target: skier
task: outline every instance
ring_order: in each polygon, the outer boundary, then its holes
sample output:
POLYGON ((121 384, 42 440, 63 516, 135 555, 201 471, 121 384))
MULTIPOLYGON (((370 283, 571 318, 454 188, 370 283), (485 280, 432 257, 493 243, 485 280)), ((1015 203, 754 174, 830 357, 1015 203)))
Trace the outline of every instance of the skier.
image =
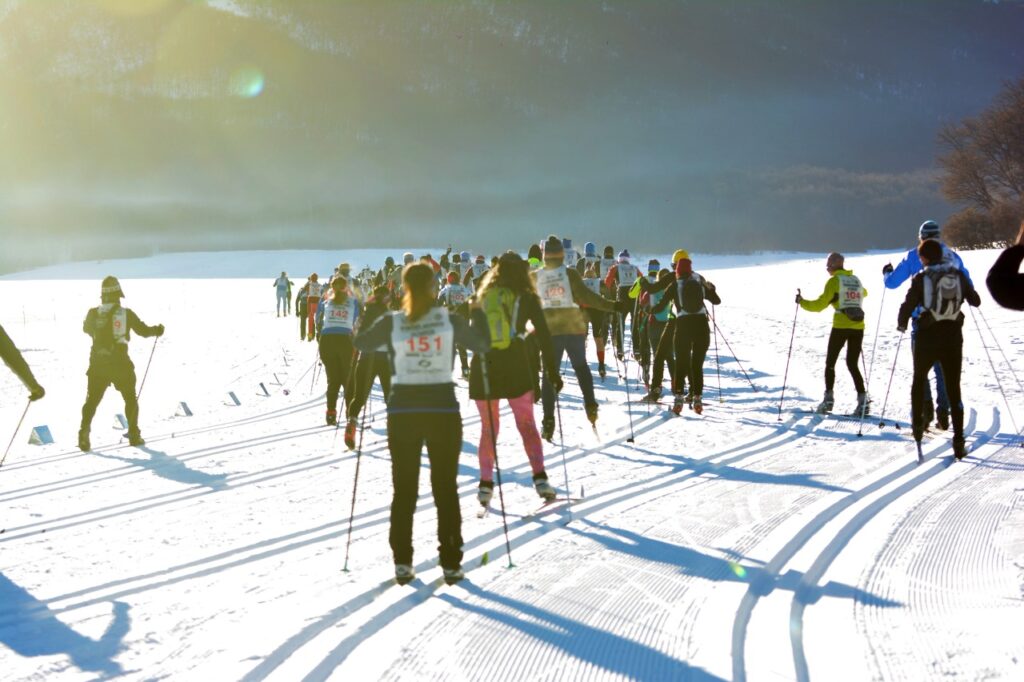
MULTIPOLYGON (((469 315, 467 302, 470 295, 469 289, 458 283, 458 276, 454 273, 449 273, 445 287, 439 293, 437 301, 451 312, 457 313, 468 320, 469 315)), ((464 379, 469 379, 470 368, 467 351, 464 346, 457 344, 457 350, 460 361, 461 372, 464 379)))
POLYGON ((282 271, 281 276, 275 280, 273 285, 276 289, 277 305, 277 316, 281 317, 283 313, 285 316, 290 315, 290 310, 291 292, 293 284, 288 278, 286 272, 282 271))
POLYGON ((482 424, 478 452, 481 477, 478 492, 478 500, 483 507, 489 505, 493 491, 494 445, 500 425, 499 405, 502 398, 508 401, 530 462, 535 490, 543 499, 550 500, 557 496, 545 473, 543 447, 534 418, 532 370, 524 339, 527 322, 532 322, 535 337, 542 352, 546 374, 553 379, 553 389, 560 392, 562 384, 544 314, 526 263, 517 253, 509 252, 500 258, 497 265, 484 279, 474 299, 486 315, 490 336, 490 350, 485 354, 476 353, 473 357, 470 379, 470 398, 476 401, 482 424))
POLYGON ((82 410, 82 419, 78 439, 79 448, 85 453, 91 449, 90 438, 91 424, 97 408, 108 386, 113 385, 121 394, 125 403, 125 413, 128 423, 128 439, 131 446, 145 445, 138 426, 139 409, 136 392, 136 380, 135 369, 128 352, 128 346, 132 331, 144 338, 163 336, 164 325, 149 326, 143 323, 133 311, 121 306, 120 299, 124 296, 118 280, 111 275, 102 280, 101 291, 101 306, 88 310, 82 330, 92 338, 92 345, 87 373, 87 395, 82 410))
POLYGON ((579 253, 572 245, 572 240, 569 238, 562 238, 563 249, 565 253, 564 261, 567 267, 578 269, 578 263, 581 258, 579 253))
POLYGON ((539 244, 534 243, 529 246, 527 259, 530 270, 536 270, 543 267, 543 256, 541 248, 539 244))
POLYGON ((489 349, 490 343, 482 313, 475 311, 472 327, 462 318, 435 306, 436 284, 430 265, 418 263, 404 267, 402 280, 404 293, 401 311, 385 315, 369 328, 356 334, 355 345, 362 352, 371 352, 386 343, 393 370, 393 387, 388 403, 387 427, 394 488, 390 516, 391 527, 389 535, 395 566, 396 581, 403 585, 414 579, 412 533, 413 516, 417 503, 421 453, 425 443, 430 464, 431 486, 436 507, 440 560, 445 581, 451 585, 465 577, 461 568, 462 555, 461 514, 457 483, 458 461, 462 440, 462 422, 451 376, 456 341, 481 354, 489 349))
MULTIPOLYGON (((653 293, 643 291, 638 281, 637 287, 639 308, 645 311, 646 341, 643 347, 644 353, 641 358, 645 380, 648 385, 648 393, 643 400, 656 403, 660 397, 665 365, 667 365, 671 378, 675 372, 674 354, 670 348, 668 353, 659 354, 658 350, 663 336, 668 328, 673 324, 674 316, 669 306, 658 307, 665 294, 664 290, 653 293), (653 372, 650 368, 652 354, 654 363, 653 372), (656 307, 658 312, 654 312, 656 307)), ((654 282, 668 279, 671 273, 667 268, 663 268, 653 275, 654 282)))
POLYGON ((298 291, 295 302, 296 315, 299 319, 300 342, 306 340, 306 331, 308 324, 308 313, 307 300, 310 280, 308 278, 307 281, 298 291))
POLYGON ((307 283, 304 287, 306 292, 307 326, 307 333, 308 341, 313 342, 317 337, 315 322, 320 299, 324 291, 324 287, 319 283, 317 273, 312 273, 307 283))
MULTIPOLYGON (((684 366, 679 372, 674 369, 675 331, 676 326, 674 322, 666 324, 657 344, 654 356, 654 368, 649 393, 640 400, 647 402, 656 402, 660 399, 663 376, 662 367, 667 363, 670 367, 670 377, 673 393, 677 392, 686 394, 686 387, 685 382, 688 376, 689 368, 684 366), (683 382, 677 385, 677 381, 683 382)), ((672 270, 665 276, 660 276, 656 284, 651 284, 645 279, 638 280, 642 291, 654 296, 676 285, 675 269, 678 262, 684 259, 689 260, 689 253, 683 249, 678 249, 672 255, 672 270)), ((664 315, 663 309, 658 308, 658 315, 664 315)), ((652 310, 658 306, 656 301, 652 310)))
POLYGON ((868 398, 859 365, 865 326, 862 302, 868 293, 854 273, 844 267, 844 256, 834 251, 827 256, 826 269, 830 276, 821 295, 815 300, 804 299, 798 292, 796 301, 802 309, 812 312, 820 312, 830 305, 835 311, 826 353, 825 370, 825 393, 822 401, 815 410, 819 414, 826 414, 832 411, 834 404, 835 366, 842 348, 846 346, 846 366, 853 380, 857 394, 857 404, 854 414, 861 416, 868 414, 868 398))
POLYGON ((0 326, 0 355, 5 363, 22 382, 29 391, 29 400, 34 402, 44 397, 46 390, 38 383, 24 358, 2 326, 0 326))
MULTIPOLYGON (((595 342, 599 376, 603 381, 606 376, 605 358, 608 332, 608 319, 610 315, 604 311, 584 305, 580 305, 585 311, 590 322, 593 336, 595 342)), ((611 298, 598 274, 599 265, 596 259, 586 266, 583 281, 584 285, 594 293, 610 299, 611 298)))
POLYGON ((599 262, 599 276, 603 281, 607 276, 608 272, 616 263, 613 246, 607 244, 603 249, 603 256, 599 262))
POLYGON ((595 271, 598 271, 600 267, 600 260, 597 256, 596 245, 592 242, 587 242, 584 246, 584 253, 577 263, 577 269, 580 270, 581 274, 585 274, 587 270, 591 265, 595 265, 595 271))
MULTIPOLYGON (((387 402, 391 388, 391 371, 385 345, 381 345, 371 352, 358 353, 358 358, 352 374, 352 398, 348 403, 345 442, 348 449, 355 449, 359 414, 363 409, 369 397, 375 376, 380 382, 385 402, 387 402)), ((368 300, 357 329, 369 328, 390 309, 389 290, 383 286, 378 286, 368 300)))
MULTIPOLYGON (((585 344, 587 332, 587 320, 579 307, 581 303, 589 307, 612 312, 615 308, 615 304, 588 289, 575 269, 568 269, 563 262, 563 245, 556 236, 550 236, 544 244, 544 268, 532 273, 545 315, 545 320, 551 335, 556 365, 560 365, 563 354, 567 353, 576 375, 584 400, 584 406, 588 419, 592 425, 596 424, 598 408, 593 386, 593 380, 585 354, 585 344)), ((542 434, 545 440, 551 440, 555 428, 553 376, 546 376, 542 382, 542 397, 543 407, 542 434)))
POLYGON ((624 356, 624 330, 627 316, 632 314, 632 300, 628 296, 629 291, 640 275, 637 268, 629 262, 630 256, 628 250, 624 250, 619 253, 617 262, 610 267, 605 277, 605 284, 609 291, 615 292, 616 312, 613 318, 613 342, 618 360, 623 362, 624 356))
MULTIPOLYGON (((934 404, 930 386, 926 383, 924 388, 925 394, 924 413, 927 423, 931 424, 933 417, 941 430, 948 430, 950 405, 941 369, 938 363, 935 363, 935 400, 934 404)), ((909 251, 895 268, 890 264, 883 266, 883 281, 887 289, 897 289, 915 274, 922 270, 922 265, 916 248, 909 251)), ((973 287, 973 282, 959 255, 940 241, 940 227, 935 221, 927 220, 919 228, 919 243, 931 238, 938 241, 943 251, 942 261, 953 265, 963 272, 973 287)), ((911 342, 912 349, 916 349, 916 340, 918 329, 917 319, 922 311, 918 310, 912 315, 911 342)))
POLYGON ((1003 251, 990 270, 986 280, 987 287, 994 300, 1003 307, 1019 311, 1024 310, 1024 276, 1019 272, 1021 263, 1024 259, 1024 221, 1022 221, 1016 244, 1003 251))
POLYGON ((331 287, 331 295, 317 311, 317 325, 319 340, 319 355, 327 376, 326 411, 326 425, 337 425, 337 403, 342 387, 345 387, 345 402, 346 408, 351 398, 350 376, 355 359, 352 337, 361 312, 360 301, 349 291, 347 280, 339 275, 333 281, 331 287))
MULTIPOLYGON (((638 277, 628 292, 629 299, 633 301, 633 323, 631 327, 633 358, 640 363, 644 385, 649 389, 651 377, 650 368, 652 351, 651 334, 651 309, 649 296, 644 296, 640 282, 643 277, 638 277)), ((657 281, 661 263, 656 259, 651 259, 648 264, 647 275, 647 283, 653 283, 657 281)), ((660 315, 667 316, 668 312, 667 307, 660 315)))
POLYGON ((678 415, 687 397, 682 390, 687 376, 690 380, 690 391, 688 398, 691 408, 698 415, 702 414, 703 365, 710 342, 710 329, 708 316, 704 301, 710 301, 714 306, 722 303, 714 285, 692 269, 692 261, 688 258, 680 258, 675 264, 675 288, 672 296, 665 296, 651 311, 657 313, 671 301, 676 305, 676 319, 674 324, 675 378, 673 384, 674 402, 673 411, 678 415))
POLYGON ((927 416, 924 402, 929 370, 937 362, 941 367, 949 399, 954 433, 953 448, 956 459, 962 459, 966 454, 963 423, 964 409, 961 400, 960 378, 962 363, 962 326, 965 318, 960 308, 965 301, 975 307, 980 305, 980 298, 965 272, 948 261, 942 244, 938 240, 926 239, 918 246, 918 253, 923 269, 912 278, 910 288, 898 314, 898 330, 903 334, 914 312, 919 310, 917 339, 914 354, 914 370, 911 394, 912 429, 920 458, 923 433, 930 421, 927 416))

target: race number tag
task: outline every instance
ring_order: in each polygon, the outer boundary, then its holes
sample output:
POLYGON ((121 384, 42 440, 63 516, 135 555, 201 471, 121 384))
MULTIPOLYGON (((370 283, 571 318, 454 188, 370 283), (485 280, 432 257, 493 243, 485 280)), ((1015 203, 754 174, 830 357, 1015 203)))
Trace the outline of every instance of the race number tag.
POLYGON ((600 295, 600 286, 601 280, 598 278, 585 278, 583 281, 586 287, 595 293, 600 295))
POLYGON ((858 308, 862 306, 862 286, 860 280, 853 276, 839 276, 839 309, 854 307, 858 308))
POLYGON ((462 286, 451 285, 448 292, 449 305, 454 306, 458 306, 464 303, 467 297, 467 292, 462 286))
POLYGON ((114 343, 127 344, 127 316, 126 311, 122 308, 118 308, 112 316, 112 328, 114 343))
POLYGON ((571 286, 565 265, 550 269, 543 269, 536 271, 536 280, 538 292, 544 309, 561 309, 574 307, 571 286))
POLYGON ((323 326, 325 330, 332 329, 339 329, 351 331, 353 327, 355 308, 355 302, 353 298, 349 298, 342 304, 329 303, 326 308, 324 322, 323 326))
POLYGON ((605 279, 611 267, 615 265, 616 261, 612 258, 604 258, 600 260, 599 267, 599 272, 601 280, 605 279))
POLYGON ((415 322, 410 322, 402 312, 393 313, 392 346, 394 353, 395 374, 392 383, 408 385, 452 384, 454 332, 447 310, 435 308, 415 322))
POLYGON ((618 276, 618 282, 619 286, 630 286, 636 281, 639 272, 637 268, 631 264, 625 263, 619 263, 617 272, 618 276))

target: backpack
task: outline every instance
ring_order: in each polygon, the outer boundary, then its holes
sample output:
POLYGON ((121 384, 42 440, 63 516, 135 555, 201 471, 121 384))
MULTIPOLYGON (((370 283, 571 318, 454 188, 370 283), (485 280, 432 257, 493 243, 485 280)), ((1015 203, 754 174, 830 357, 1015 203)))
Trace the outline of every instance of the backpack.
POLYGON ((509 348, 516 333, 516 328, 520 298, 512 291, 504 287, 492 287, 485 294, 481 300, 481 306, 486 316, 491 339, 491 348, 500 350, 509 348))
POLYGON ((946 265, 925 268, 923 283, 923 307, 930 312, 935 321, 959 320, 960 312, 964 299, 959 273, 956 268, 946 265))
POLYGON ((693 273, 687 278, 679 282, 679 300, 682 311, 689 314, 699 314, 705 312, 704 305, 705 292, 703 284, 699 275, 693 273))

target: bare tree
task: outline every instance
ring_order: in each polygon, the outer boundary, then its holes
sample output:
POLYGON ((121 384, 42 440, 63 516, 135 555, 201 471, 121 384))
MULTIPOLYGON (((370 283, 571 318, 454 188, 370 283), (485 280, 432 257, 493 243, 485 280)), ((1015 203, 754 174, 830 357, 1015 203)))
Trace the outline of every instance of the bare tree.
POLYGON ((946 127, 939 133, 939 142, 944 152, 938 159, 943 171, 941 186, 944 197, 966 208, 949 220, 954 234, 946 233, 951 242, 962 248, 978 248, 1007 245, 1012 241, 1014 232, 1024 216, 1024 78, 1006 84, 991 106, 977 116, 946 127))

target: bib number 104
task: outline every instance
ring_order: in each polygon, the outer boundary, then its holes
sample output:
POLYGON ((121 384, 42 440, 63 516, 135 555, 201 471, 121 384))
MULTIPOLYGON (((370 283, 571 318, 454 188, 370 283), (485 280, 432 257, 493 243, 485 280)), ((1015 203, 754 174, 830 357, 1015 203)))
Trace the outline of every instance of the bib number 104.
POLYGON ((442 336, 436 336, 432 337, 427 335, 423 335, 416 337, 410 337, 407 341, 407 346, 410 353, 425 353, 431 351, 442 352, 442 336))

